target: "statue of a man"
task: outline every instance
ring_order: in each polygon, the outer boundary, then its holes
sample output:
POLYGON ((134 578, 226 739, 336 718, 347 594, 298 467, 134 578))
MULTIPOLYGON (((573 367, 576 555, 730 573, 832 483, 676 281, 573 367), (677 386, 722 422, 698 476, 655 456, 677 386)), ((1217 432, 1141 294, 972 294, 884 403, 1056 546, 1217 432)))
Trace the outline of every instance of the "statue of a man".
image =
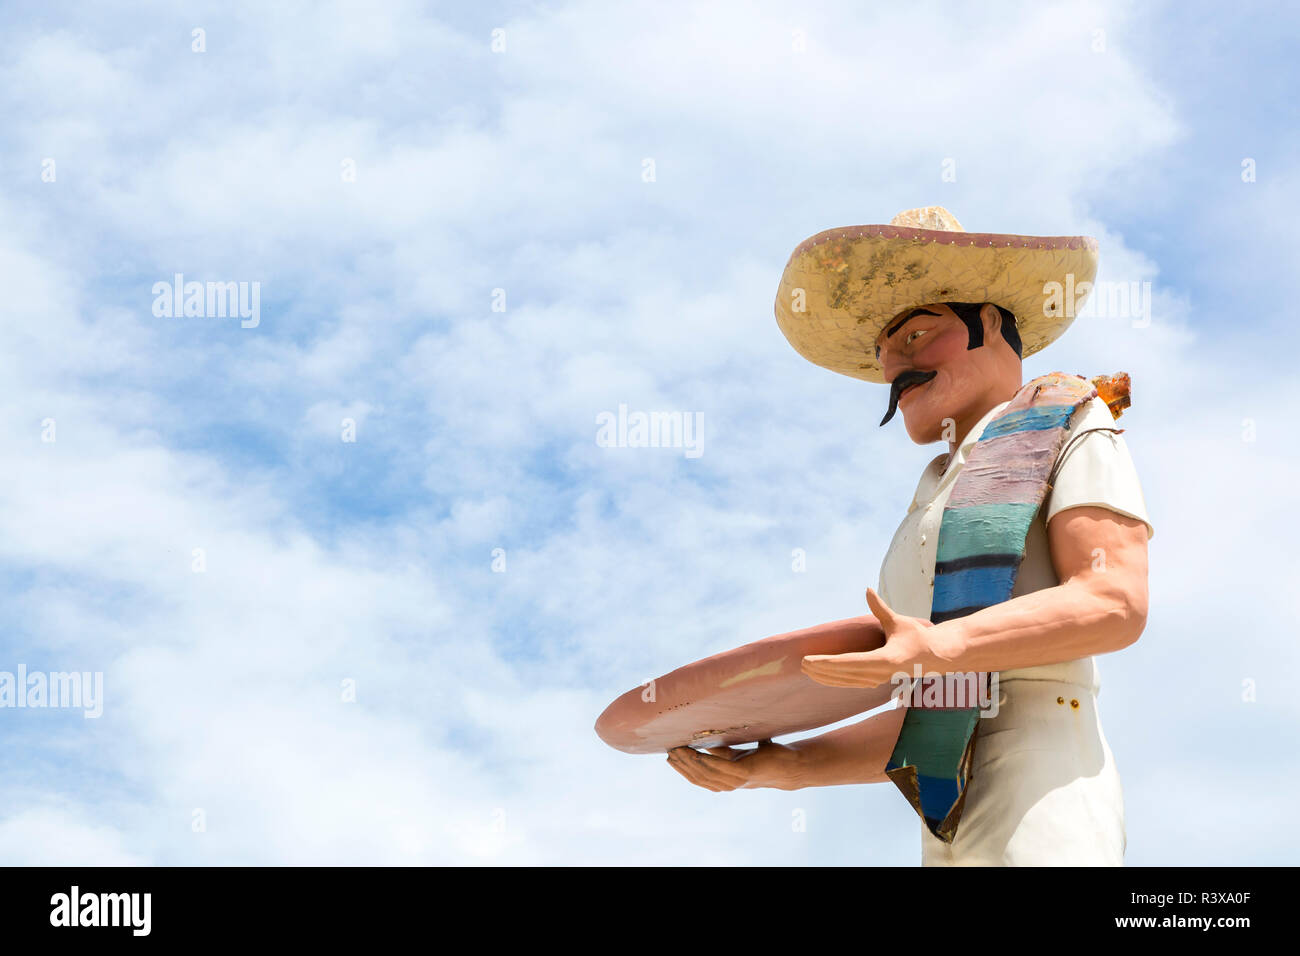
POLYGON ((1089 381, 1059 373, 1022 383, 1021 358, 1048 345, 1069 326, 1096 273, 1096 243, 1083 237, 1034 237, 967 233, 941 206, 903 212, 888 225, 830 230, 799 245, 787 266, 777 298, 778 323, 797 351, 821 366, 890 387, 888 421, 898 409, 913 442, 947 441, 949 449, 928 464, 882 564, 878 588, 867 590, 867 604, 886 632, 886 645, 878 651, 804 658, 804 673, 830 686, 879 687, 913 673, 979 676, 997 695, 993 708, 896 706, 855 724, 787 745, 764 742, 756 751, 678 748, 668 761, 692 782, 712 790, 895 782, 921 817, 922 865, 1122 865, 1126 842, 1121 781, 1099 719, 1097 656, 1136 642, 1147 618, 1147 542, 1153 533, 1133 463, 1113 419, 1128 399, 1098 392, 1089 381))

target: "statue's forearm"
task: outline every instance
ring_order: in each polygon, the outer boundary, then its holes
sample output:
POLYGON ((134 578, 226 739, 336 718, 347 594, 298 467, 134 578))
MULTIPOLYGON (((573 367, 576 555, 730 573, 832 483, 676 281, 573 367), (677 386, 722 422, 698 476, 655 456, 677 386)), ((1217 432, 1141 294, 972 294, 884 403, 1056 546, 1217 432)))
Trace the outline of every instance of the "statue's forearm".
POLYGON ((802 758, 798 788, 886 782, 885 766, 895 746, 906 710, 898 707, 880 713, 854 724, 787 745, 799 752, 802 758))
POLYGON ((933 637, 945 661, 945 672, 995 671, 1065 662, 1122 649, 1137 640, 1146 622, 1145 581, 1138 582, 1131 572, 1116 570, 1084 580, 1072 581, 1028 594, 936 626, 933 637))

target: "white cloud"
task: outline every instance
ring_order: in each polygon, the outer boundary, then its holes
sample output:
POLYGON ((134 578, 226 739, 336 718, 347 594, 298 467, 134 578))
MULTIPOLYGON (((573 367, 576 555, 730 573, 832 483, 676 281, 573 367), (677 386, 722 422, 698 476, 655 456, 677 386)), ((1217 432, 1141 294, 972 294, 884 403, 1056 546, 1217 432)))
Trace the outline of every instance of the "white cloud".
MULTIPOLYGON (((58 739, 43 791, 8 785, 7 860, 26 862, 47 842, 68 862, 916 862, 917 822, 892 787, 717 795, 691 788, 660 760, 612 753, 591 732, 603 703, 642 679, 742 641, 855 614, 931 450, 912 447, 897 428, 879 430, 880 391, 810 366, 788 348, 771 315, 784 256, 810 232, 939 200, 973 229, 1098 235, 1105 278, 1154 282, 1151 326, 1084 319, 1026 371, 1132 372, 1136 405, 1124 420, 1154 518, 1152 623, 1140 644, 1104 664, 1107 731, 1136 807, 1190 754, 1223 759, 1184 733, 1174 756, 1150 728, 1251 719, 1258 740, 1273 740, 1295 707, 1276 698, 1242 715, 1240 676, 1267 675, 1296 655, 1272 617, 1293 567, 1261 502, 1287 500, 1292 458, 1283 413, 1296 399, 1276 354, 1259 358, 1269 375, 1226 366, 1194 302, 1151 254, 1107 226, 1099 184, 1179 141, 1181 105, 1145 73, 1121 6, 1004 6, 1001 15, 910 7, 863 13, 849 4, 795 17, 780 8, 574 5, 508 19, 506 54, 397 2, 300 21, 251 4, 207 22, 209 53, 190 54, 186 28, 138 22, 75 36, 21 27, 8 79, 9 159, 57 155, 60 180, 17 190, 1 211, 0 261, 10 315, 0 361, 6 483, 0 484, 0 557, 23 572, 6 595, 22 613, 12 648, 39 661, 103 661, 106 732, 70 735, 54 724, 27 731, 32 749, 58 739), (148 285, 172 274, 263 282, 263 326, 247 331, 152 317, 148 285), (621 403, 703 413, 704 456, 597 447, 594 416, 621 403), (81 784, 79 761, 103 774, 111 799, 81 784), (340 418, 358 419, 358 443, 339 442, 340 418), (1243 417, 1259 421, 1259 442, 1240 441, 1243 417), (791 833, 793 808, 808 810, 808 834, 791 833), (1190 700, 1161 681, 1202 681, 1190 700), (58 442, 40 442, 43 418, 57 418, 58 442), (808 552, 807 574, 789 571, 794 547, 808 552), (943 158, 957 159, 957 183, 939 181, 943 158), (657 182, 640 181, 645 156, 656 159, 657 182), (1093 28, 1107 29, 1107 51, 1092 52, 1093 28), (792 51, 792 30, 806 30, 808 52, 792 51), (338 175, 347 157, 358 162, 355 184, 338 175), (357 703, 342 702, 342 681, 355 680, 357 703), (1208 620, 1242 622, 1226 636, 1208 620)), ((1174 834, 1134 841, 1150 863, 1174 853, 1174 834)), ((1259 861, 1283 851, 1243 844, 1224 860, 1259 861)))

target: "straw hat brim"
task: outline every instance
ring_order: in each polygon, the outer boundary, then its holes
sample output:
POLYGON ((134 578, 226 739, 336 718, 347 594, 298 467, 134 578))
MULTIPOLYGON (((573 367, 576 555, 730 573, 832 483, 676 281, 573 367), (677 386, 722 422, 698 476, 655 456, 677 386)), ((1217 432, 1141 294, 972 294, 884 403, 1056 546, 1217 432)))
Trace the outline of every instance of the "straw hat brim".
POLYGON ((834 228, 808 238, 795 249, 784 270, 774 305, 778 325, 790 344, 809 361, 842 374, 883 384, 883 372, 875 356, 876 337, 891 319, 908 308, 936 302, 994 302, 1015 314, 1025 358, 1047 346, 1067 329, 1096 277, 1098 244, 1089 236, 1041 237, 911 228, 886 224, 834 228), (1050 283, 1072 295, 1049 297, 1050 283))

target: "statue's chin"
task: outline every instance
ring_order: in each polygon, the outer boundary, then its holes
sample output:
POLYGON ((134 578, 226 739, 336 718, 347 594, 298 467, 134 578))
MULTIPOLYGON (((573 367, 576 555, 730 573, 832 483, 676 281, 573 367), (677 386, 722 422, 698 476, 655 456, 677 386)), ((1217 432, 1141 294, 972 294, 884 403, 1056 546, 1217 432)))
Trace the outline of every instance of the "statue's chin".
POLYGON ((904 423, 910 438, 917 444, 929 444, 939 440, 940 434, 940 423, 929 416, 922 418, 910 418, 904 414, 904 423))

